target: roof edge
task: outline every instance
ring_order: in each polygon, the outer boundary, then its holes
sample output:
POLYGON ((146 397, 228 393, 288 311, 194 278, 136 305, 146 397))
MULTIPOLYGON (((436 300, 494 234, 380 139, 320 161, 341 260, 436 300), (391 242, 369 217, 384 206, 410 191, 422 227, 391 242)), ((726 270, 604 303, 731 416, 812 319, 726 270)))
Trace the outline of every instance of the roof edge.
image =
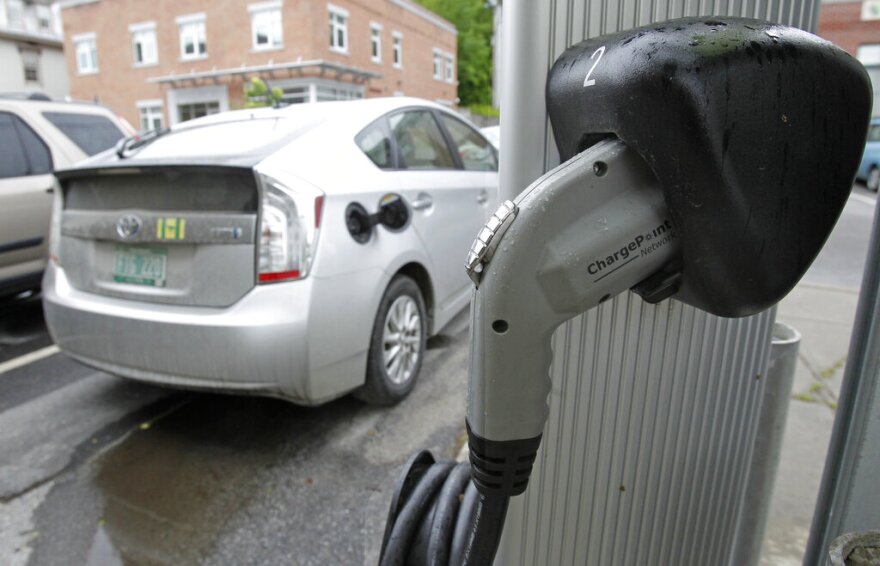
POLYGON ((422 6, 406 0, 387 0, 392 4, 412 13, 440 28, 456 36, 458 35, 457 29, 454 24, 443 18, 432 11, 422 6))

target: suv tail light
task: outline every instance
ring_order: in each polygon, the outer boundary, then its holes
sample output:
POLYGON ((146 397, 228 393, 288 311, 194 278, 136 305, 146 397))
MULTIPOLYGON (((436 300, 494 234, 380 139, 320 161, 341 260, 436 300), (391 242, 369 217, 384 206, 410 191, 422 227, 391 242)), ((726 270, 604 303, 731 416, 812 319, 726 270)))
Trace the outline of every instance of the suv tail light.
POLYGON ((258 173, 258 181, 261 187, 261 220, 258 256, 258 283, 262 284, 267 283, 300 279, 307 275, 315 253, 321 220, 324 196, 323 192, 303 182, 297 182, 294 186, 286 185, 271 177, 258 173))

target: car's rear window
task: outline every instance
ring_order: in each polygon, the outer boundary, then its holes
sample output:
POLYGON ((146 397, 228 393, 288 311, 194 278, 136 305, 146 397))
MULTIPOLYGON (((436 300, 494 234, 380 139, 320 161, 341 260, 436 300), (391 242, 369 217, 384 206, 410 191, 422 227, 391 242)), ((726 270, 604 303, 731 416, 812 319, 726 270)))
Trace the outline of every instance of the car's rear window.
POLYGON ((120 138, 124 137, 124 133, 106 116, 68 112, 43 112, 42 115, 83 151, 88 155, 91 156, 113 147, 120 138))
POLYGON ((147 159, 164 159, 168 158, 221 161, 233 158, 240 160, 250 158, 259 159, 270 154, 308 131, 320 122, 320 116, 294 120, 275 117, 251 119, 212 123, 208 122, 200 123, 196 121, 188 122, 183 126, 155 139, 136 153, 138 158, 147 159))

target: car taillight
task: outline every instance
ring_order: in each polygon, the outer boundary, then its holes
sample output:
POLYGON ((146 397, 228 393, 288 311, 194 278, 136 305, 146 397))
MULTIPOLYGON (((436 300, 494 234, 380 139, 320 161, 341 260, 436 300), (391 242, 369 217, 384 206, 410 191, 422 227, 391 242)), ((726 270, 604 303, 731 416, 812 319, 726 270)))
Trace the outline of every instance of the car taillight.
POLYGON ((63 209, 62 196, 62 191, 60 185, 56 182, 54 185, 53 205, 50 223, 48 249, 50 261, 51 260, 60 265, 60 250, 61 226, 63 209))
POLYGON ((313 259, 319 232, 324 195, 321 191, 303 182, 284 184, 271 177, 259 173, 258 177, 262 189, 258 273, 258 283, 268 283, 300 279, 307 275, 313 259))

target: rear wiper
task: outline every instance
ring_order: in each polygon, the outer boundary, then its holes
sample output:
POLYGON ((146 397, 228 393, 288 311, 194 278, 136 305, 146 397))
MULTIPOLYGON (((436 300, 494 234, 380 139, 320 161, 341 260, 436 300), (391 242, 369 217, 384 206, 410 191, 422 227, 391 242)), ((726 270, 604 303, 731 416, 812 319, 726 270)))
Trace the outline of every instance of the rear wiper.
POLYGON ((137 150, 142 148, 162 136, 170 132, 170 128, 160 128, 141 134, 122 139, 116 145, 115 150, 118 157, 123 159, 132 155, 137 150))

